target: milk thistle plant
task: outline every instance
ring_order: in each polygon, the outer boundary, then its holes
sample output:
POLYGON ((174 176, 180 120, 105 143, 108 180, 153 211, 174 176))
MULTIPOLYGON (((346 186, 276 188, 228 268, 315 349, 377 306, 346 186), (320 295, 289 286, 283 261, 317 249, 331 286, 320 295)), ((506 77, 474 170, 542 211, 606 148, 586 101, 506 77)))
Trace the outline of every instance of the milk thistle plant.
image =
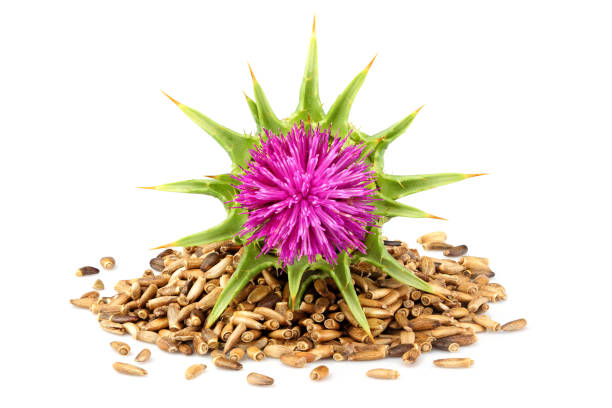
POLYGON ((220 144, 232 160, 232 172, 204 179, 196 179, 150 187, 155 190, 209 195, 222 200, 228 216, 220 225, 159 247, 192 246, 232 239, 245 245, 241 260, 219 297, 206 323, 210 327, 248 282, 264 269, 271 267, 282 268, 287 274, 290 293, 290 305, 294 310, 299 306, 305 290, 315 279, 332 278, 357 321, 369 335, 370 330, 351 279, 350 264, 365 262, 372 264, 400 282, 430 293, 436 293, 436 289, 416 276, 388 253, 381 238, 381 226, 392 217, 440 218, 396 200, 405 196, 472 177, 479 174, 448 173, 398 176, 384 173, 384 154, 389 145, 409 127, 420 108, 386 129, 372 135, 365 134, 348 121, 351 106, 371 67, 374 59, 353 79, 325 113, 319 97, 317 46, 314 23, 297 109, 288 118, 280 119, 274 113, 260 85, 251 71, 254 90, 254 100, 244 94, 257 127, 256 135, 238 133, 215 122, 199 112, 169 97, 185 114, 220 144))

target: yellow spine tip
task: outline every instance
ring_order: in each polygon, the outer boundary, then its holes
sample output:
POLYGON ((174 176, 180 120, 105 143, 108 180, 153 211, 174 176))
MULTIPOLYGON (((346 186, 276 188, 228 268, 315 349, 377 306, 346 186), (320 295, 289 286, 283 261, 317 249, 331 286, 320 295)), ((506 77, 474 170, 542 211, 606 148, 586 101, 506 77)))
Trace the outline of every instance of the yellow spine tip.
POLYGON ((368 69, 370 69, 378 54, 376 54, 367 66, 365 70, 368 71, 370 70, 368 69))
POLYGON ((466 178, 478 177, 479 176, 487 175, 490 173, 479 173, 475 174, 468 174, 467 173, 466 178))
POLYGON ((151 186, 147 187, 138 187, 136 188, 142 189, 146 189, 155 190, 156 188, 156 186, 151 186))
POLYGON ((258 82, 257 81, 255 77, 251 67, 249 63, 247 63, 247 64, 249 68, 250 74, 254 83, 258 82))
POLYGON ((415 114, 419 113, 420 111, 425 105, 420 106, 417 110, 416 108, 415 114))
POLYGON ((429 213, 428 218, 429 218, 441 220, 447 221, 447 219, 445 218, 440 217, 430 214, 429 213))
POLYGON ((157 247, 151 248, 151 250, 155 250, 169 248, 176 246, 176 242, 172 242, 174 243, 171 243, 163 245, 157 247))
POLYGON ((167 94, 162 90, 161 92, 174 103, 178 106, 179 104, 180 106, 180 102, 179 102, 167 94))
POLYGON ((247 101, 251 100, 250 99, 248 95, 247 95, 245 91, 243 91, 243 95, 244 95, 247 101))
POLYGON ((316 22, 316 15, 314 15, 313 18, 312 32, 313 36, 315 34, 316 22))

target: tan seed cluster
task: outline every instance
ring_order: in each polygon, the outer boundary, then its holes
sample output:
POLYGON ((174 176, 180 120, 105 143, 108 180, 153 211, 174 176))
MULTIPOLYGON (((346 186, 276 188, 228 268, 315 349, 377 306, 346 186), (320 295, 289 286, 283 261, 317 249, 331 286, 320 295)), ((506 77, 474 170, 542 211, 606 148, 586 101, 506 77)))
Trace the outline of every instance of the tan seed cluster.
MULTIPOLYGON (((459 256, 458 261, 424 256, 401 241, 384 241, 387 251, 399 262, 434 287, 438 295, 423 293, 388 276, 375 266, 367 263, 352 264, 351 275, 372 333, 372 338, 361 328, 331 279, 316 280, 307 290, 297 310, 289 309, 289 288, 285 274, 271 267, 254 277, 235 298, 216 323, 207 329, 206 320, 222 290, 234 271, 242 255, 243 247, 230 241, 185 248, 180 252, 169 248, 151 260, 149 269, 140 277, 119 281, 114 288, 117 293, 111 297, 101 297, 96 290, 70 301, 73 305, 91 310, 97 317, 102 329, 117 335, 129 334, 135 339, 152 344, 169 353, 211 355, 215 367, 234 370, 242 370, 244 359, 259 361, 266 357, 277 358, 287 366, 300 368, 319 360, 331 358, 337 361, 364 361, 395 357, 410 365, 433 348, 450 352, 456 352, 476 342, 478 332, 521 329, 527 323, 522 318, 502 326, 486 314, 491 303, 506 299, 506 291, 502 285, 490 281, 494 274, 487 258, 466 256, 467 246, 449 246, 444 232, 434 232, 420 237, 418 241, 426 248, 446 251, 449 256, 459 256)), ((470 359, 442 359, 434 363, 441 367, 466 367, 472 364, 470 359)), ((396 378, 399 374, 394 370, 376 369, 367 373, 373 378, 396 378)), ((246 379, 251 384, 266 385, 274 380, 253 372, 246 379)), ((309 374, 312 380, 324 379, 329 373, 327 366, 318 366, 309 374)), ((198 375, 203 369, 198 364, 187 369, 186 377, 198 375)), ((139 362, 148 360, 151 352, 146 348, 134 359, 139 362)), ((121 372, 139 372, 120 364, 121 372)), ((114 345, 114 349, 123 354, 125 347, 114 345)))

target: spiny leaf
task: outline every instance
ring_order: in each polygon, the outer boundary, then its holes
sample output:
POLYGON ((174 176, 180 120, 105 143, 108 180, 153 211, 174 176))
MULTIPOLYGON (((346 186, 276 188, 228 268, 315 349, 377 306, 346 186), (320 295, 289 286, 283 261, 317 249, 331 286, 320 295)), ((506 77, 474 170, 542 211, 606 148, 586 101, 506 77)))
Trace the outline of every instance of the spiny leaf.
POLYGON ((261 127, 259 121, 259 113, 258 108, 256 102, 251 99, 245 92, 244 94, 245 98, 246 98, 249 109, 257 125, 258 133, 261 131, 261 127))
POLYGON ((380 268, 391 277, 403 283, 411 286, 417 289, 430 293, 435 293, 435 290, 426 282, 419 278, 411 271, 394 259, 385 248, 381 238, 381 228, 372 228, 372 231, 366 239, 367 254, 358 253, 354 255, 357 260, 368 262, 380 268))
POLYGON ((338 263, 330 274, 342 295, 344 300, 357 321, 366 332, 371 339, 372 337, 368 322, 360 303, 351 278, 349 264, 349 258, 345 251, 338 255, 338 263))
POLYGON ((432 218, 441 219, 441 218, 430 214, 414 207, 409 206, 397 201, 388 198, 384 196, 378 191, 376 195, 377 200, 372 203, 376 207, 375 214, 384 216, 388 218, 397 217, 420 218, 432 218))
POLYGON ((368 72, 376 56, 375 56, 365 69, 358 74, 338 97, 329 110, 322 124, 323 129, 331 125, 334 132, 338 130, 340 135, 344 135, 348 127, 348 119, 351 107, 358 92, 364 82, 368 72))
POLYGON ((245 166, 250 159, 249 149, 253 146, 257 139, 250 136, 233 131, 221 125, 199 112, 181 103, 166 95, 172 101, 194 122, 201 128, 215 139, 228 154, 232 160, 234 166, 245 166))
POLYGON ((253 82, 253 86, 255 98, 257 104, 259 121, 260 126, 276 133, 280 131, 285 131, 285 125, 277 117, 274 113, 260 85, 256 79, 249 64, 249 68, 253 82))
POLYGON ((239 264, 219 296, 206 322, 206 327, 210 327, 219 317, 228 305, 253 277, 266 268, 273 266, 277 266, 277 258, 264 254, 260 254, 260 250, 255 242, 246 246, 239 264))
POLYGON ((328 270, 320 270, 318 271, 310 271, 305 274, 306 278, 304 280, 301 284, 293 302, 291 298, 290 298, 288 303, 292 310, 298 308, 299 306, 294 307, 293 304, 297 305, 301 305, 303 297, 306 291, 310 285, 314 280, 320 279, 324 279, 330 276, 328 270))
POLYGON ((173 247, 178 246, 182 247, 191 246, 204 245, 210 243, 232 239, 235 235, 240 233, 243 225, 247 221, 247 216, 240 213, 241 209, 229 209, 227 218, 221 223, 207 230, 184 237, 172 243, 160 246, 154 249, 173 247))
POLYGON ((464 180, 468 178, 484 175, 484 174, 443 173, 435 174, 413 175, 398 176, 379 173, 376 182, 382 194, 391 199, 395 199, 399 198, 422 191, 464 180))
POLYGON ((315 22, 313 19, 313 27, 308 54, 299 96, 299 103, 295 113, 304 112, 313 121, 318 122, 323 118, 324 114, 319 95, 318 70, 317 51, 317 45, 315 31, 315 22))
POLYGON ((212 196, 219 199, 226 205, 226 202, 234 199, 235 191, 233 187, 224 181, 217 180, 193 179, 149 187, 141 187, 147 189, 151 189, 160 191, 186 193, 193 194, 202 194, 212 196))
POLYGON ((376 134, 367 137, 367 145, 366 150, 374 152, 371 155, 371 159, 376 169, 380 172, 383 170, 384 164, 384 154, 389 145, 408 128, 419 111, 421 110, 422 106, 421 107, 409 115, 388 128, 376 134))
POLYGON ((313 263, 309 263, 307 257, 303 257, 291 265, 287 265, 288 282, 289 286, 292 309, 298 308, 301 303, 295 301, 299 289, 301 284, 302 277, 307 270, 321 270, 330 271, 331 269, 328 263, 320 259, 322 257, 318 256, 319 260, 313 263))

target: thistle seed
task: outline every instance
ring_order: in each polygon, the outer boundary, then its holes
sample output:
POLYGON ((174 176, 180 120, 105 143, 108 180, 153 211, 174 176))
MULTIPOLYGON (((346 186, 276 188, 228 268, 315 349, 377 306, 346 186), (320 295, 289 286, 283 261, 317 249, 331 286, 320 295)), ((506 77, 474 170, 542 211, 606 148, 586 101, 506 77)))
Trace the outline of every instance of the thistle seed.
POLYGON ((125 363, 118 362, 113 363, 113 368, 118 372, 122 374, 137 376, 143 376, 147 375, 147 371, 137 366, 125 363))
POLYGON ((106 270, 110 270, 114 268, 115 264, 115 259, 112 257, 104 257, 100 259, 100 265, 106 270))
POLYGON ((205 364, 194 364, 187 368, 187 369, 185 373, 185 377, 187 380, 191 380, 195 378, 204 372, 207 367, 205 364))
POLYGON ((122 355, 127 355, 130 351, 130 346, 127 344, 122 342, 116 341, 114 341, 110 343, 110 344, 113 349, 114 350, 118 353, 122 355))
POLYGON ((145 362, 149 360, 151 356, 151 352, 149 349, 145 348, 139 352, 135 358, 135 361, 138 362, 145 362))
POLYGON ((274 379, 265 375, 256 373, 250 373, 247 377, 247 382, 252 385, 264 386, 271 385, 274 383, 274 379))
POLYGON ((445 368, 468 368, 473 365, 474 361, 469 358, 448 358, 442 359, 434 360, 434 365, 445 368))
POLYGON ((369 377, 379 379, 397 379, 399 376, 399 372, 395 370, 379 368, 377 369, 372 369, 368 371, 367 371, 366 375, 369 377))
POLYGON ((99 273, 99 269, 96 268, 91 266, 86 266, 79 268, 76 272, 76 276, 79 277, 90 275, 97 274, 99 273))

